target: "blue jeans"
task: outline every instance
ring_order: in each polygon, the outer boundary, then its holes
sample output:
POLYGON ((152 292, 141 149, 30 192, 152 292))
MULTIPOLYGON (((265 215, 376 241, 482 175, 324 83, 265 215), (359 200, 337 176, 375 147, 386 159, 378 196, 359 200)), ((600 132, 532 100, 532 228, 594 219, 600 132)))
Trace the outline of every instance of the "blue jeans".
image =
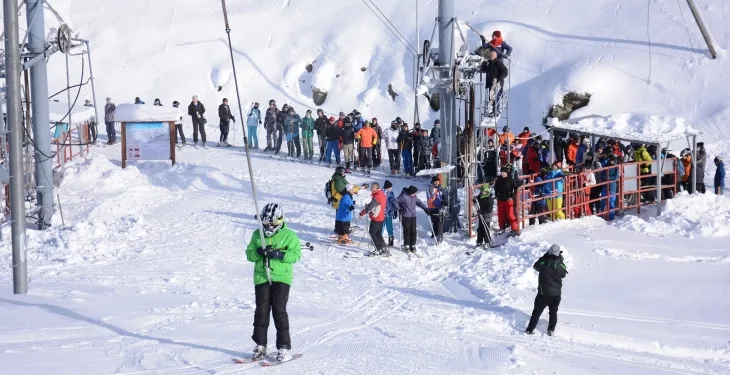
MULTIPOLYGON (((616 204, 617 196, 613 196, 608 198, 609 202, 609 209, 614 209, 616 208, 616 204)), ((611 211, 608 216, 608 220, 610 221, 614 220, 615 216, 615 211, 611 211)), ((617 192, 613 192, 610 194, 614 194, 617 192)))
POLYGON ((387 214, 385 220, 385 227, 389 237, 394 237, 393 223, 393 219, 391 215, 387 214))
POLYGON ((407 150, 403 149, 402 152, 403 165, 405 173, 408 174, 413 174, 413 159, 411 150, 407 150))
POLYGON ((251 147, 258 148, 258 137, 257 130, 258 126, 254 126, 248 125, 248 146, 251 147))
POLYGON ((328 164, 331 164, 331 157, 333 152, 336 158, 336 163, 339 165, 341 162, 340 158, 339 145, 339 141, 327 141, 326 152, 326 159, 328 164))

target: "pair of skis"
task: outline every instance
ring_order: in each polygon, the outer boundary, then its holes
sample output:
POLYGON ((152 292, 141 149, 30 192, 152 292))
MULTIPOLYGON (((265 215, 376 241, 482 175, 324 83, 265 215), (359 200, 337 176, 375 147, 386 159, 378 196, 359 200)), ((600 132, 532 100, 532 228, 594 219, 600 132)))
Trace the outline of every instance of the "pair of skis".
POLYGON ((247 364, 258 363, 259 366, 264 367, 271 367, 287 363, 300 358, 304 355, 302 354, 294 354, 291 359, 283 362, 279 362, 275 360, 264 359, 259 361, 254 361, 250 359, 246 359, 234 358, 233 361, 234 364, 247 364))

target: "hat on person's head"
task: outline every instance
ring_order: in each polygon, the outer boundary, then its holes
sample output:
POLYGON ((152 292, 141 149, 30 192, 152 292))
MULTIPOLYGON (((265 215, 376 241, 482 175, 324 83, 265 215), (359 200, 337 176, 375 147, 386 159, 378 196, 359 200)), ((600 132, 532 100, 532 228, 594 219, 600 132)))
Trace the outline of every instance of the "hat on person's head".
POLYGON ((331 116, 330 116, 328 120, 329 120, 330 123, 334 123, 336 121, 335 117, 331 116))
POLYGON ((111 101, 112 100, 111 97, 106 97, 107 102, 108 101, 111 101))
POLYGON ((392 188, 393 184, 388 180, 385 180, 383 187, 383 189, 385 189, 392 188))
POLYGON ((409 195, 416 194, 418 190, 415 186, 412 185, 408 187, 407 192, 409 195))
POLYGON ((481 186, 480 189, 483 194, 487 195, 491 194, 491 185, 489 184, 485 184, 481 186))
POLYGON ((438 175, 434 175, 431 180, 432 184, 434 182, 440 182, 440 179, 438 175))
POLYGON ((525 131, 529 132, 530 131, 529 127, 524 127, 523 131, 525 131))
POLYGON ((354 189, 354 185, 350 184, 347 184, 346 186, 346 190, 348 191, 352 191, 354 189))
POLYGON ((714 163, 715 162, 717 163, 722 162, 722 160, 720 156, 716 156, 714 159, 714 163))
POLYGON ((560 245, 556 244, 554 244, 549 248, 548 253, 553 256, 560 256, 562 252, 560 245))
POLYGON ((501 31, 499 30, 495 30, 492 35, 493 36, 497 36, 495 37, 501 38, 502 36, 501 31))
POLYGON ((440 119, 437 119, 433 122, 436 124, 440 124, 440 119))
POLYGON ((509 167, 505 165, 506 166, 502 166, 500 171, 504 173, 509 173, 510 171, 509 167))

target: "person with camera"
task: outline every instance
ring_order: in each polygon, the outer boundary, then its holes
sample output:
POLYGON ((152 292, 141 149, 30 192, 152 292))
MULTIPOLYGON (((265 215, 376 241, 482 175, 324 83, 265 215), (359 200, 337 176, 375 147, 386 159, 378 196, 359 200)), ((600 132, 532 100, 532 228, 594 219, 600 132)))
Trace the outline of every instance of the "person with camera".
POLYGON ((551 337, 556 329, 558 308, 561 301, 562 287, 562 279, 566 276, 568 272, 565 265, 561 247, 554 243, 549 249, 532 267, 539 273, 538 293, 535 299, 533 312, 525 332, 529 335, 533 334, 542 313, 546 307, 549 309, 549 321, 547 333, 551 337))

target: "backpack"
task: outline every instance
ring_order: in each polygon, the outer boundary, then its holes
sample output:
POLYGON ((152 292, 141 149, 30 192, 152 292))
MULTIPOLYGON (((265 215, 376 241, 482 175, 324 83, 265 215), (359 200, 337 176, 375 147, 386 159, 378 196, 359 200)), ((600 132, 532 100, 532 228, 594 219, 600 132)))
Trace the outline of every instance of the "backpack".
POLYGON ((324 190, 324 194, 328 204, 332 206, 335 201, 335 199, 333 195, 333 191, 334 183, 331 179, 326 182, 324 190))

